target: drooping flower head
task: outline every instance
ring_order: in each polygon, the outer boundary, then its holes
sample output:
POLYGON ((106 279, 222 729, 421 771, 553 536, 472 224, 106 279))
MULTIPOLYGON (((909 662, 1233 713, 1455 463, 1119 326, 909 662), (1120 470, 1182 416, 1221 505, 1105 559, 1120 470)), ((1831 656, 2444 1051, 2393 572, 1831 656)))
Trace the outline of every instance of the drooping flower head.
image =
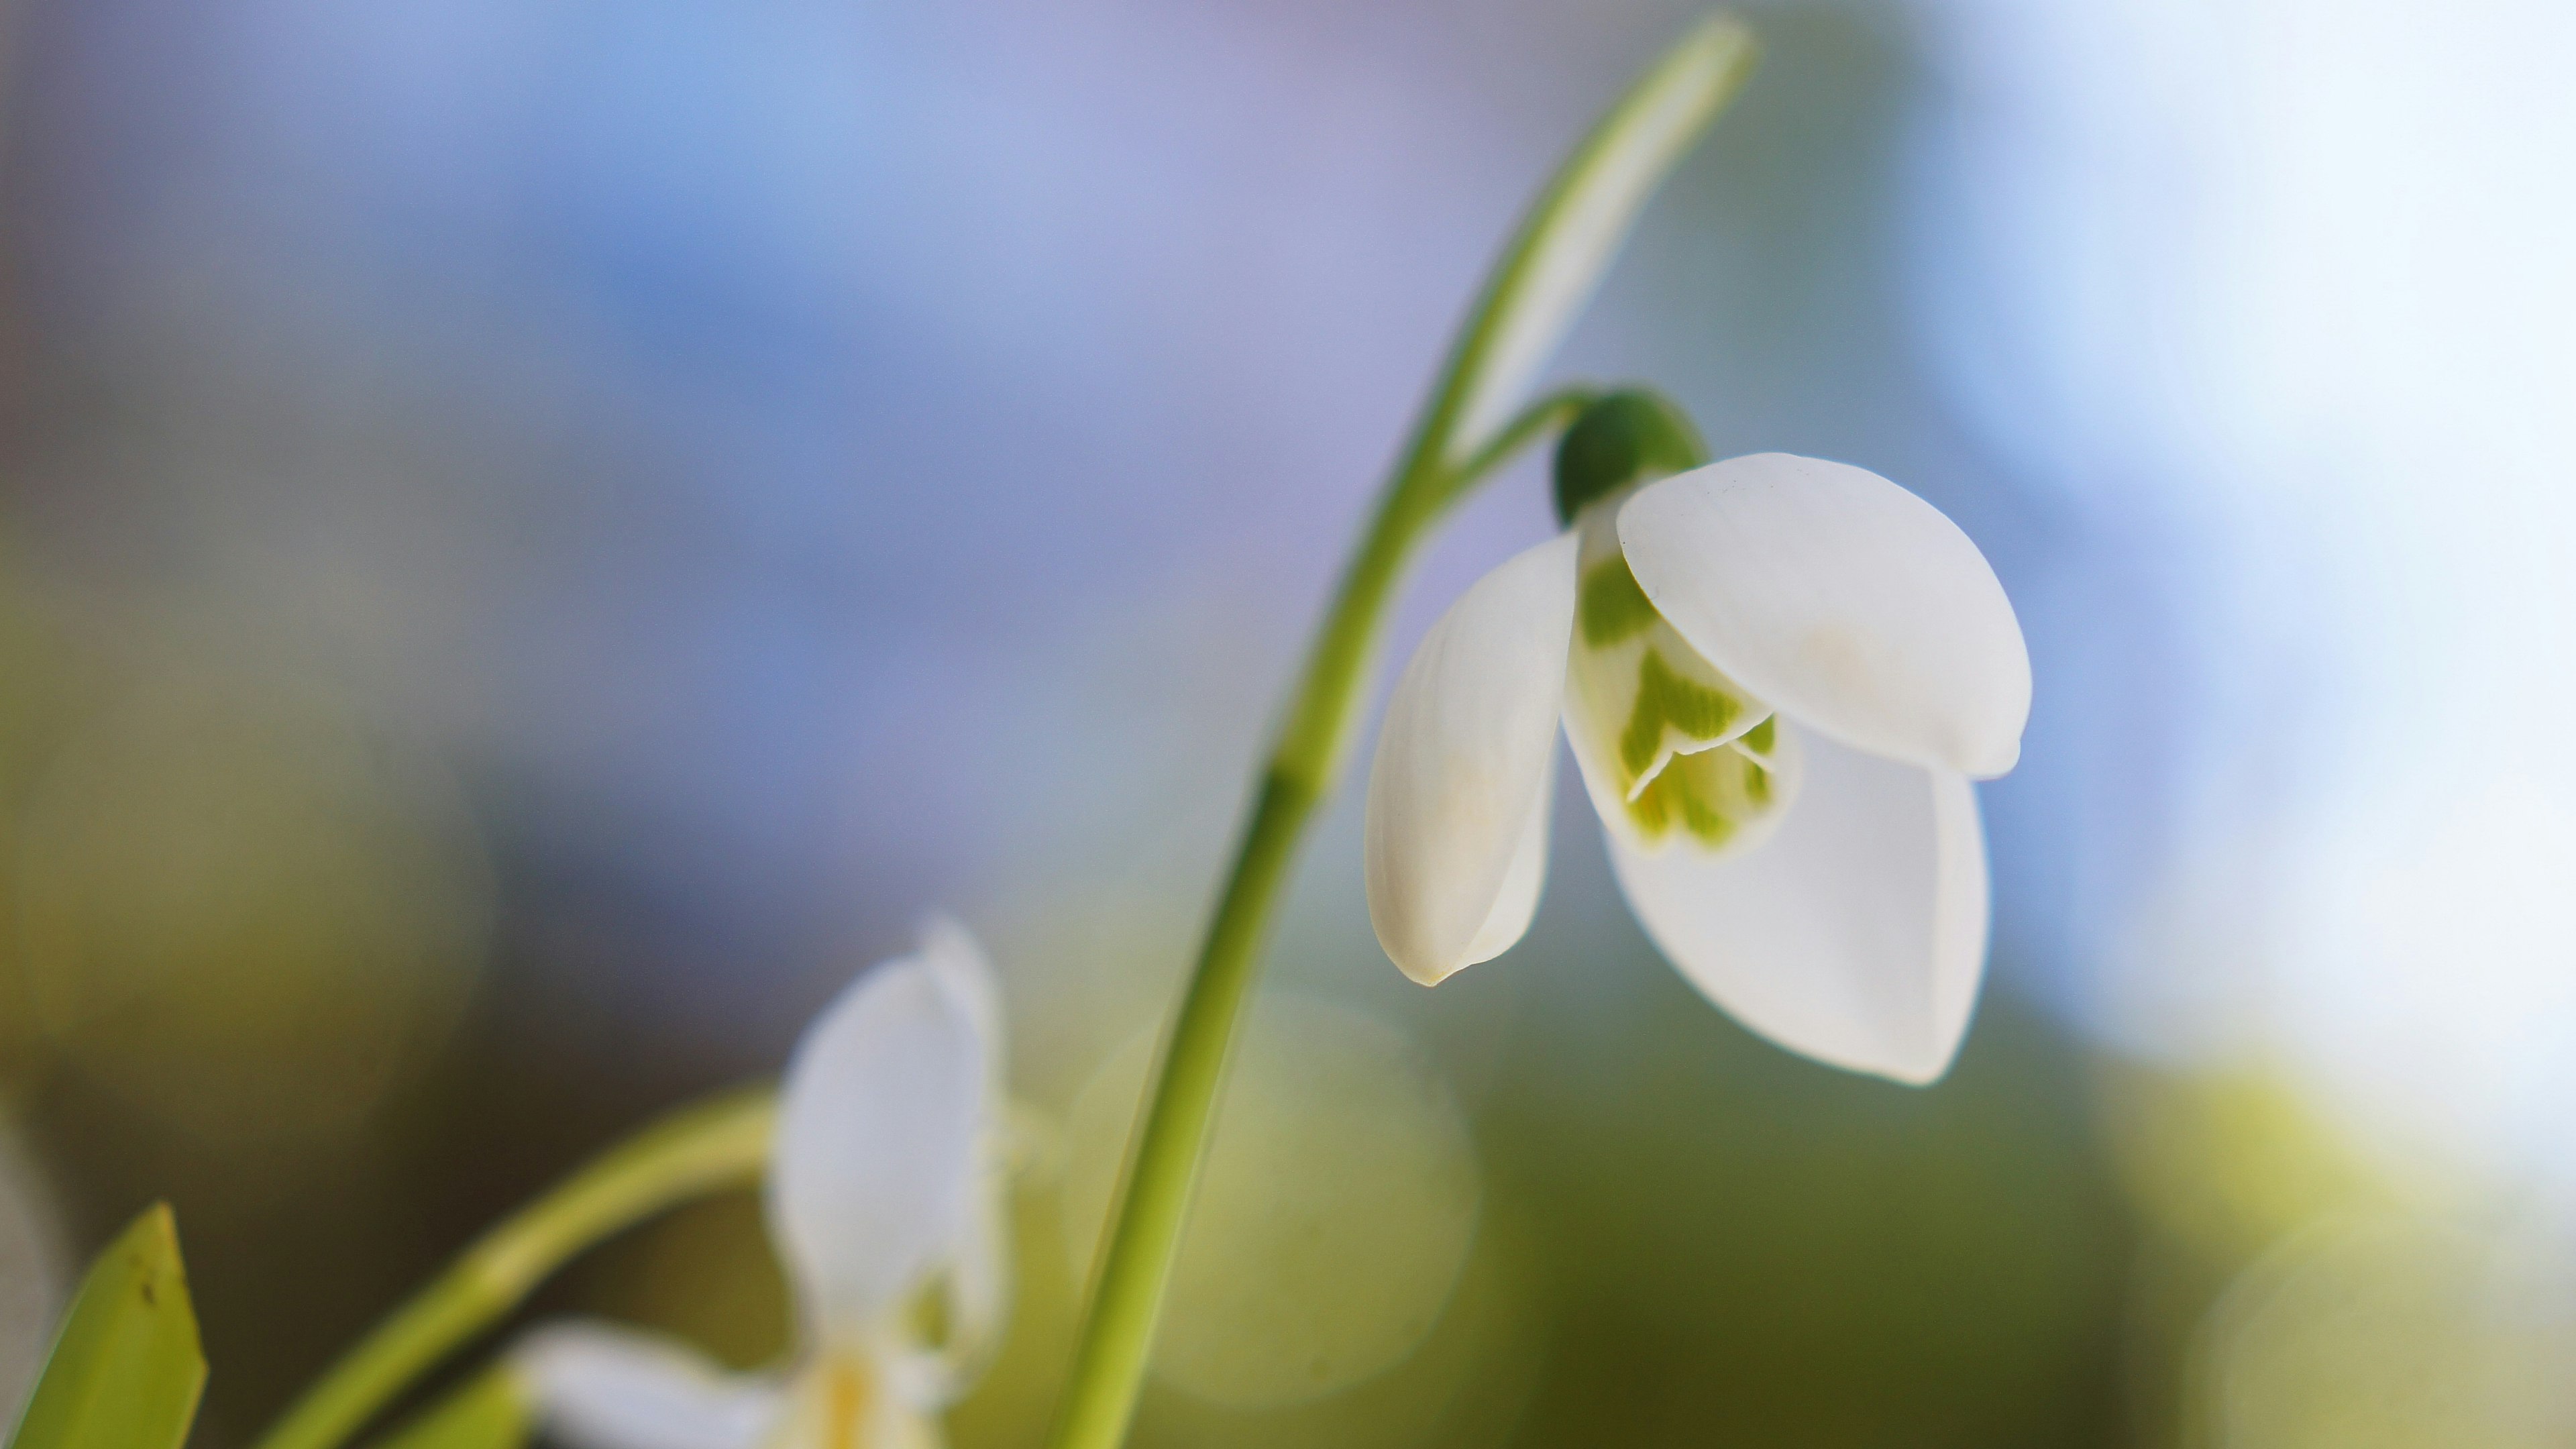
POLYGON ((786 1072, 765 1200, 769 1226, 795 1295, 800 1337, 793 1365, 783 1372, 729 1375, 683 1344, 590 1322, 552 1326, 531 1336, 512 1357, 539 1420, 573 1449, 926 1449, 940 1441, 935 1414, 964 1393, 997 1341, 1008 1310, 998 1143, 1000 1023, 991 974, 972 938, 952 921, 933 920, 914 955, 883 963, 861 976, 809 1026, 786 1072))
POLYGON ((1623 391, 1592 404, 1558 450, 1557 504, 1567 531, 1503 564, 1471 588, 1431 630, 1398 682, 1382 728, 1367 800, 1367 873, 1372 920, 1392 960, 1425 985, 1504 951, 1528 929, 1544 875, 1556 729, 1560 720, 1608 842, 1621 890, 1662 952, 1720 1006, 1784 1045, 1835 1064, 1918 1083, 1944 1072, 1964 1031, 1985 954, 1988 908, 1984 845, 1971 783, 2013 766, 2031 694, 2028 658, 2014 613, 1984 556, 1946 516, 1903 488, 1855 466, 1774 453, 1710 463, 1686 418, 1653 394, 1623 391))

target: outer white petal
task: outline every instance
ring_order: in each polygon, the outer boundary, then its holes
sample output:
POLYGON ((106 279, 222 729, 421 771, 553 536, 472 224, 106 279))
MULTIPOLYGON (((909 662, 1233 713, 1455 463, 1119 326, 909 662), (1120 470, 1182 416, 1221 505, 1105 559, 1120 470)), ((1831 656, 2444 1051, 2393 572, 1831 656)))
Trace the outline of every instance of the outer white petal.
POLYGON ((1526 933, 1535 915, 1544 884, 1549 844, 1549 825, 1554 797, 1555 753, 1552 747, 1492 908, 1466 951, 1468 965, 1489 960, 1509 949, 1526 933))
POLYGON ((1465 966, 1490 958, 1517 940, 1534 909, 1544 862, 1544 824, 1575 604, 1576 536, 1566 533, 1519 554, 1478 581, 1435 625, 1403 672, 1390 699, 1370 774, 1364 832, 1365 871, 1372 923, 1389 957, 1412 979, 1429 986, 1465 966))
POLYGON ((1623 505, 1618 521, 1621 544, 1639 585, 1670 624, 1711 662, 1793 719, 1854 748, 1979 778, 2001 775, 2015 764, 2032 693, 2029 661, 2016 617, 1990 566, 1968 537, 1933 506, 1882 477, 1849 465, 1776 453, 1734 458, 1647 486, 1623 505))
POLYGON ((847 1341, 873 1333, 880 1318, 926 1280, 958 1241, 968 1220, 969 1194, 979 1188, 992 1069, 988 1064, 990 1001, 965 988, 935 936, 920 955, 889 961, 865 973, 810 1025, 787 1070, 767 1203, 771 1225, 813 1326, 827 1339, 847 1341))
POLYGON ((1803 792, 1776 835, 1759 850, 1714 860, 1685 850, 1642 856, 1611 835, 1614 868, 1630 904, 1663 953, 1706 994, 1748 1026, 1791 1049, 1842 1067, 1921 1085, 1944 1074, 1965 1031, 1986 954, 1989 901, 1985 853, 1973 786, 1957 773, 1921 769, 1809 738, 1803 792))
POLYGON ((766 1440, 785 1408, 785 1398, 773 1379, 727 1374, 694 1351, 665 1338, 599 1324, 573 1323, 537 1330, 512 1351, 510 1360, 548 1437, 573 1449, 754 1449, 766 1440))

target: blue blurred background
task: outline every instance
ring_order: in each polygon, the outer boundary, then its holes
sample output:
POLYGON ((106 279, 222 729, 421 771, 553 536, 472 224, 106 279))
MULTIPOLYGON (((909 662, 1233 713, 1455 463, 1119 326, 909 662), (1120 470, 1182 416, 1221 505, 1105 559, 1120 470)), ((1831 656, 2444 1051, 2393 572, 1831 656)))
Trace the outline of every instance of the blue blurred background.
MULTIPOLYGON (((1133 1099, 1117 1048, 1151 1028, 1187 957, 1285 672, 1472 285, 1529 191, 1596 110, 1696 12, 1675 4, 972 5, 15 0, 0 12, 0 788, 11 930, 0 936, 0 1398, 28 1373, 70 1265, 152 1197, 175 1199, 216 1366, 201 1443, 232 1444, 477 1226, 662 1104, 773 1068, 805 1015, 936 906, 967 918, 1002 960, 1036 1150, 1019 1192, 1023 1309, 1003 1365, 952 1423, 960 1445, 1028 1443, 1052 1394, 1091 1233, 1077 1205, 1133 1099)), ((1476 1186, 1463 1217, 1386 1160, 1335 1158, 1331 1132, 1280 1131, 1241 1171, 1298 1180, 1355 1247, 1443 1265, 1419 1302, 1267 1278, 1259 1240, 1212 1237, 1139 1436, 1150 1444, 2558 1445, 2576 1437, 2576 766, 2576 167, 2575 12, 2549 5, 1855 0, 1754 9, 1767 56, 1743 98, 1656 205, 1557 370, 1664 386, 1724 453, 1782 449, 1863 463, 1947 509, 1994 559, 2030 636, 2038 693, 2022 768, 1984 791, 1997 873, 1993 981, 1956 1075, 1920 1094, 1794 1061, 1736 1028, 1661 966, 1616 902, 1593 832, 1568 828, 1530 941, 1432 994, 1401 981, 1368 933, 1350 798, 1309 852, 1274 958, 1284 1061, 1363 1062, 1339 1096, 1285 1066, 1239 1085, 1289 1123, 1366 1112, 1366 1044, 1394 1032, 1476 1186), (1308 1296, 1325 1344, 1189 1308, 1308 1296)), ((778 1347, 780 1299, 747 1197, 693 1210, 601 1253, 547 1300, 679 1327, 746 1363, 778 1347)), ((1416 572, 1393 658, 1470 578, 1550 527, 1534 463, 1471 505, 1416 572)))

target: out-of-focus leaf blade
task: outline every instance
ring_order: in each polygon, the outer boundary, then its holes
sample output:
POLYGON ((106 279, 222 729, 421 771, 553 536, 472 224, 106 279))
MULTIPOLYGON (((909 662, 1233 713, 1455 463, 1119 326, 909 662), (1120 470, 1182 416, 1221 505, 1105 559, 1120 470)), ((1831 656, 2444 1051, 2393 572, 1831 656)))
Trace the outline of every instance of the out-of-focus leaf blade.
POLYGON ((523 1449, 531 1440, 533 1427, 526 1393, 506 1368, 496 1368, 480 1375, 374 1443, 371 1449, 523 1449))
POLYGON ((10 1440, 10 1449, 179 1449, 189 1432, 207 1374, 171 1212, 165 1203, 145 1211, 94 1261, 58 1334, 41 1377, 10 1440))

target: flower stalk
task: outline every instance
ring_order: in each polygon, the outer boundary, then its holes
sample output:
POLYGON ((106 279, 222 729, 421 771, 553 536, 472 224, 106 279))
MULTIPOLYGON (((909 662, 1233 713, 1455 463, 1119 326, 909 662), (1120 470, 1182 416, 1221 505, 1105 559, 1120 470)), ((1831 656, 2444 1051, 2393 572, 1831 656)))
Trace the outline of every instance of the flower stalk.
POLYGON ((1266 931, 1307 826, 1335 785, 1384 615, 1404 567, 1434 522, 1515 451, 1570 421, 1584 395, 1557 395, 1516 413, 1513 406, 1578 313, 1653 190, 1740 86, 1754 56, 1750 34, 1723 16, 1701 24, 1645 73, 1562 165, 1528 213, 1475 303, 1320 624, 1257 786, 1253 807, 1185 992, 1170 1025, 1134 1138, 1051 1443, 1055 1449, 1116 1449, 1133 1417, 1232 1047, 1257 981, 1266 931))
POLYGON ((448 1353, 506 1317, 553 1271, 588 1247, 673 1206, 757 1181, 766 1163, 778 1108, 776 1092, 764 1086, 681 1109, 612 1149, 488 1232, 328 1371, 275 1424, 254 1449, 334 1449, 448 1353))

